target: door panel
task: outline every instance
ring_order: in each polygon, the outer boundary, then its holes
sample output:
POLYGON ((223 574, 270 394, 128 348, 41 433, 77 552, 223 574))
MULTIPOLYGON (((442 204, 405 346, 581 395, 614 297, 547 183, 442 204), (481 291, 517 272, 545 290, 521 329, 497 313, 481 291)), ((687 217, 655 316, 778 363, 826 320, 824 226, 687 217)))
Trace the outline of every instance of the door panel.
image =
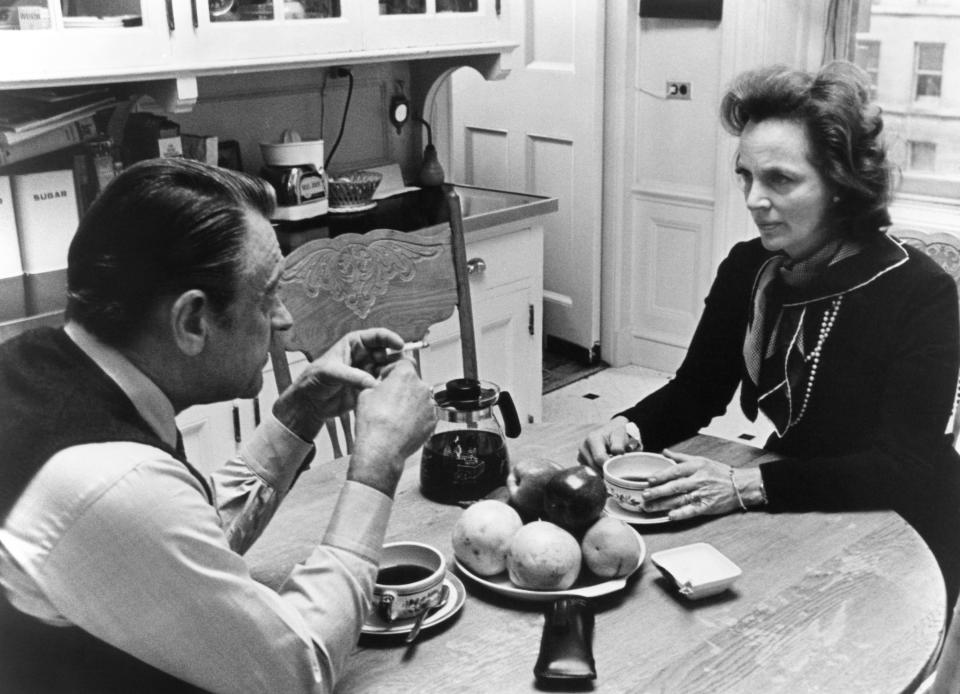
POLYGON ((602 181, 604 4, 588 0, 541 0, 524 3, 516 18, 515 39, 522 43, 516 54, 517 60, 506 80, 487 82, 471 69, 455 72, 451 85, 453 180, 475 185, 547 195, 559 198, 561 211, 546 220, 544 239, 544 331, 547 336, 559 338, 589 351, 599 342, 600 259, 602 181))

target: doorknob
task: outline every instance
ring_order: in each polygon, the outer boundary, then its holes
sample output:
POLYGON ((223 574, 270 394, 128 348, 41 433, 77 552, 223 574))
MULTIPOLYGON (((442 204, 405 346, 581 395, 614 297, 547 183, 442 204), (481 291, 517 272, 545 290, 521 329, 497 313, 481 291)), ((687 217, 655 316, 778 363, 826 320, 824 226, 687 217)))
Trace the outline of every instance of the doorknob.
POLYGON ((477 258, 472 258, 467 261, 467 269, 469 275, 482 275, 486 270, 486 263, 482 258, 476 257, 477 258))

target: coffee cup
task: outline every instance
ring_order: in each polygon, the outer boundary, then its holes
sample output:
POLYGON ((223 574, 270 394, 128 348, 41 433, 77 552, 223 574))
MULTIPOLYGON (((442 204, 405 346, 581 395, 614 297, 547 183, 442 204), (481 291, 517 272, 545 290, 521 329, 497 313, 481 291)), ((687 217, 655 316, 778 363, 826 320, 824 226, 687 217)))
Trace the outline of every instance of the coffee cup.
POLYGON ((426 544, 408 541, 384 544, 374 588, 374 605, 383 620, 387 622, 415 617, 439 598, 446 573, 446 559, 438 549, 426 544))
POLYGON ((633 512, 641 512, 645 510, 642 492, 649 487, 649 478, 676 464, 673 460, 659 454, 647 452, 632 452, 611 457, 603 465, 604 482, 608 493, 622 509, 633 512))

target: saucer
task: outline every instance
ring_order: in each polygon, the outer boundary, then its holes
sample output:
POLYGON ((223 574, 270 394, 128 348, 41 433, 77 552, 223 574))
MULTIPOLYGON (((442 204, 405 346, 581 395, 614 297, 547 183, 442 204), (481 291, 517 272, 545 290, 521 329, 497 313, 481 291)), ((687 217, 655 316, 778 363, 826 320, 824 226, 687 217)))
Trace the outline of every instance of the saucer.
POLYGON ((649 514, 642 512, 634 512, 626 510, 619 505, 614 498, 608 497, 604 509, 605 514, 633 525, 647 525, 668 523, 671 522, 666 513, 658 514, 649 514))
MULTIPOLYGON (((426 629, 445 621, 457 613, 464 604, 466 596, 466 590, 461 580, 449 571, 444 580, 450 591, 449 597, 445 605, 425 618, 421 629, 426 629)), ((410 633, 417 618, 400 619, 390 622, 384 621, 375 609, 368 617, 361 630, 363 634, 391 636, 410 633)))

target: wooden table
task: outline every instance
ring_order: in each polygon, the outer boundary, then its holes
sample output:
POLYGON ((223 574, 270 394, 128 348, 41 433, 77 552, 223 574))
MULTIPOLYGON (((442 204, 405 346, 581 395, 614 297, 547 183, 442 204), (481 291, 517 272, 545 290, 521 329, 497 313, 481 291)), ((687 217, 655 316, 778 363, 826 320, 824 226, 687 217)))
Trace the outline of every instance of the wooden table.
MULTIPOLYGON (((918 535, 894 512, 778 514, 752 512, 671 524, 637 526, 647 545, 647 560, 623 591, 592 600, 596 611, 594 646, 598 678, 587 691, 645 693, 741 692, 838 693, 910 691, 921 680, 939 646, 945 615, 944 587, 935 560, 918 535), (731 591, 697 602, 680 597, 648 559, 651 552, 695 542, 710 542, 744 570, 731 591)), ((337 692, 476 692, 504 694, 539 690, 532 672, 538 653, 546 603, 521 602, 492 593, 463 577, 468 593, 463 610, 455 617, 424 632, 410 649, 395 637, 363 636, 337 692)), ((306 557, 322 535, 345 470, 345 460, 316 464, 302 478, 248 558, 257 579, 276 587, 294 564, 306 557)), ((450 531, 462 509, 428 502, 418 492, 419 462, 411 459, 399 487, 387 540, 416 539, 443 548, 452 563, 450 531)), ((509 442, 512 457, 543 455, 571 465, 589 425, 529 425, 520 438, 509 442)), ((675 448, 741 466, 773 458, 762 450, 711 437, 698 436, 675 448)))

